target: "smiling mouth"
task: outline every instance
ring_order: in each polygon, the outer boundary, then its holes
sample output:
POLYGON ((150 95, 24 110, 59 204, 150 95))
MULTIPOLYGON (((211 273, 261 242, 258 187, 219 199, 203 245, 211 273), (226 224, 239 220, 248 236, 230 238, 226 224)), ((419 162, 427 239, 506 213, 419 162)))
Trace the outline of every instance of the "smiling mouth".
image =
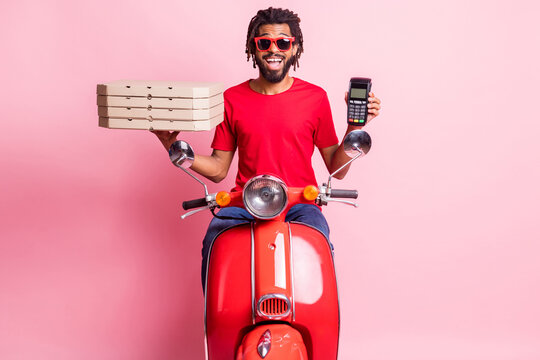
POLYGON ((269 69, 274 70, 278 70, 281 66, 284 60, 282 57, 276 56, 268 56, 263 59, 265 60, 267 64, 269 69))

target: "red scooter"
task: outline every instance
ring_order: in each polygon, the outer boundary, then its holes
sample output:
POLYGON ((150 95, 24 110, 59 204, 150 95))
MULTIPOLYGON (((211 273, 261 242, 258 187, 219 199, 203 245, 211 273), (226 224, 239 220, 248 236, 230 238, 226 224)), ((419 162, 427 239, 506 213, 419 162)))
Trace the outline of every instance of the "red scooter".
POLYGON ((202 210, 232 206, 243 207, 255 218, 254 222, 242 224, 227 229, 217 236, 211 247, 207 268, 205 302, 205 322, 207 358, 213 360, 297 359, 322 360, 337 359, 339 331, 339 304, 332 249, 329 240, 318 230, 302 223, 288 223, 284 221, 286 212, 294 205, 302 203, 323 206, 332 201, 357 206, 352 202, 335 198, 357 198, 357 191, 331 189, 331 177, 357 158, 366 154, 371 146, 371 139, 365 131, 355 130, 347 135, 344 141, 344 149, 352 159, 330 176, 327 183, 318 188, 312 185, 302 188, 289 188, 279 179, 270 175, 259 175, 248 181, 241 192, 220 192, 209 195, 205 184, 187 171, 193 161, 194 155, 190 145, 183 141, 174 142, 169 151, 171 161, 204 186, 206 197, 182 203, 185 210, 198 208, 183 215, 182 219, 202 210))

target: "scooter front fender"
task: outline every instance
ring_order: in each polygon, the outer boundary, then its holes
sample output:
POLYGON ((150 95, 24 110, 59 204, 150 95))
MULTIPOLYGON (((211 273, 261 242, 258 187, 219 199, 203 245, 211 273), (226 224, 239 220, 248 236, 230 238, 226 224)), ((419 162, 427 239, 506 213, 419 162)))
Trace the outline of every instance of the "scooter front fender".
POLYGON ((286 324, 269 324, 259 326, 254 329, 245 335, 237 352, 235 360, 308 360, 307 352, 300 332, 286 324))

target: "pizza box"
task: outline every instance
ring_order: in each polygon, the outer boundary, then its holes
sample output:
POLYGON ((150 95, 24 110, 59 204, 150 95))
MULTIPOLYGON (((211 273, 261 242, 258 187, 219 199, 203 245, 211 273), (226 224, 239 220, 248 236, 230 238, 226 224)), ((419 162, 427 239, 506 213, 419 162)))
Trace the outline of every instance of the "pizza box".
POLYGON ((129 129, 152 130, 181 131, 207 131, 212 129, 223 121, 223 113, 207 120, 192 121, 174 120, 151 120, 141 119, 115 118, 99 117, 99 126, 102 127, 114 129, 129 129))
POLYGON ((144 108, 132 108, 108 107, 98 106, 98 114, 100 117, 119 118, 132 118, 152 120, 160 119, 161 120, 207 120, 221 114, 222 115, 224 111, 224 105, 223 103, 209 109, 174 109, 144 108))
POLYGON ((222 83, 212 82, 188 82, 129 80, 120 80, 97 85, 97 95, 122 96, 143 96, 149 98, 160 97, 199 98, 208 98, 223 93, 224 87, 222 83))
POLYGON ((206 109, 211 108, 224 102, 223 95, 222 93, 206 98, 197 98, 159 97, 137 96, 115 96, 97 95, 97 106, 119 107, 134 108, 134 107, 145 108, 182 109, 206 109))

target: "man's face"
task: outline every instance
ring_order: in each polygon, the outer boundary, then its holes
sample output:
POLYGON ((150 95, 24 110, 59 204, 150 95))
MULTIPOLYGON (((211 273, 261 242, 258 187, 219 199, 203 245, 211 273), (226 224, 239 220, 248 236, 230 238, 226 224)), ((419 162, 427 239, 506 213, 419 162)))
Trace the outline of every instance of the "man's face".
MULTIPOLYGON (((297 45, 293 45, 289 51, 280 51, 274 42, 270 47, 267 51, 260 51, 256 48, 255 61, 263 77, 268 81, 273 83, 277 83, 283 80, 288 73, 290 67, 293 61, 293 58, 297 51, 297 45)), ((288 37, 292 37, 289 24, 266 24, 259 27, 258 36, 263 36, 271 38, 288 37)))

